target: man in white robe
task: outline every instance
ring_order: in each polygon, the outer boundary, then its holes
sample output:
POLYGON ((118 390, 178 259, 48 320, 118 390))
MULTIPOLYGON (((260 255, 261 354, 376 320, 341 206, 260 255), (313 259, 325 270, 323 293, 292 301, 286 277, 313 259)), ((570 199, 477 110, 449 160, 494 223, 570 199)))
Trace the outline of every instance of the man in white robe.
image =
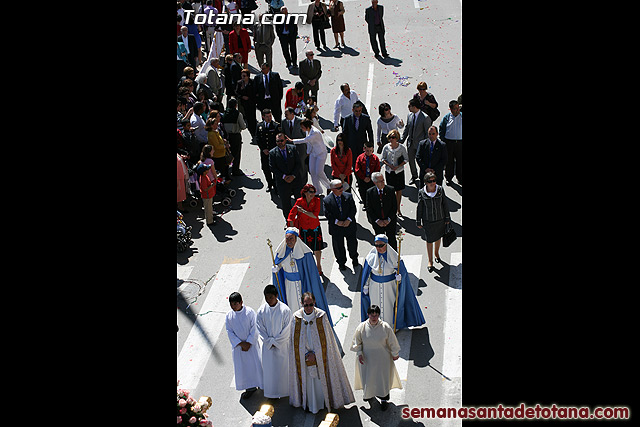
POLYGON ((372 305, 367 311, 369 318, 363 322, 357 327, 352 341, 351 350, 357 353, 354 386, 356 390, 364 389, 363 400, 369 400, 377 397, 381 399, 381 410, 385 411, 388 406, 390 388, 402 388, 400 378, 394 363, 399 357, 400 347, 392 326, 380 319, 380 308, 376 305, 372 305))
POLYGON ((312 293, 308 292, 303 295, 303 308, 294 313, 291 327, 290 342, 291 349, 289 364, 291 368, 289 396, 289 402, 292 406, 307 409, 316 415, 325 406, 329 412, 354 402, 355 400, 338 348, 331 324, 325 312, 315 306, 315 298, 312 293))
POLYGON ((257 317, 257 327, 262 340, 263 391, 265 397, 275 399, 289 395, 289 353, 290 327, 292 316, 289 307, 277 299, 278 292, 275 286, 267 285, 264 290, 265 301, 258 310, 257 317))
POLYGON ((232 310, 227 313, 225 321, 226 330, 231 344, 233 359, 235 378, 236 390, 247 390, 242 394, 242 398, 249 398, 258 388, 263 388, 262 356, 256 321, 256 313, 251 307, 243 306, 242 296, 237 292, 233 292, 229 297, 229 302, 232 310))

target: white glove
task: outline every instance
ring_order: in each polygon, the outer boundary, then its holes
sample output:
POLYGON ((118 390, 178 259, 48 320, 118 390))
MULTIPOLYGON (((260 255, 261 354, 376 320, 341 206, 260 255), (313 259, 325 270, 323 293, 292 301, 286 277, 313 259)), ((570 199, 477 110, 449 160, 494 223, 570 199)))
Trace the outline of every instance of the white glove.
POLYGON ((368 295, 369 293, 369 285, 365 285, 363 289, 363 291, 364 295, 368 295))
POLYGON ((279 269, 279 267, 277 266, 273 266, 272 269, 271 268, 273 274, 277 274, 279 269))
POLYGON ((396 274, 395 279, 397 282, 401 282, 401 276, 400 274, 396 274))

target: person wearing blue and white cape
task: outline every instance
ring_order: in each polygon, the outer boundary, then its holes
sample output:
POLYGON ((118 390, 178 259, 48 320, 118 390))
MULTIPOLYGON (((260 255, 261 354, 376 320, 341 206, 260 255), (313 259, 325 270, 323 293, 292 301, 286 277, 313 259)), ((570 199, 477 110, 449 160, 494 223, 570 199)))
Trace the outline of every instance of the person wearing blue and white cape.
POLYGON ((293 313, 302 308, 302 295, 306 292, 312 292, 316 299, 316 306, 326 312, 331 325, 333 325, 323 285, 316 265, 316 261, 311 250, 303 241, 298 239, 300 231, 294 227, 288 227, 285 232, 285 238, 276 250, 275 265, 272 269, 272 284, 280 287, 280 300, 289 306, 293 313))
POLYGON ((410 282, 409 276, 403 261, 400 259, 399 274, 397 270, 398 264, 398 253, 388 245, 388 240, 385 234, 377 234, 374 243, 375 247, 367 254, 363 267, 361 283, 361 321, 365 321, 368 317, 367 310, 371 305, 378 305, 381 311, 380 319, 394 326, 394 314, 396 299, 396 281, 398 281, 397 316, 396 330, 404 329, 413 326, 419 326, 425 323, 425 320, 410 282))

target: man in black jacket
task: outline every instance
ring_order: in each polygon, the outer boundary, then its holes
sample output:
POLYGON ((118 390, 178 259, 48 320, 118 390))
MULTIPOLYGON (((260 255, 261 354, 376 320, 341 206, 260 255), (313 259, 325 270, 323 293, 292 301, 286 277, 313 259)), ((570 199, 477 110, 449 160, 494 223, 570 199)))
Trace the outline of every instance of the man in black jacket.
POLYGON ((271 110, 265 108, 262 112, 262 116, 263 120, 257 124, 255 140, 260 149, 260 153, 261 167, 267 182, 267 193, 274 189, 277 191, 269 162, 269 154, 270 150, 276 147, 276 135, 281 132, 280 124, 274 121, 271 110))
POLYGON ((383 57, 388 58, 389 56, 386 49, 385 38, 384 39, 385 30, 383 18, 384 12, 384 7, 378 4, 378 0, 371 0, 372 6, 365 9, 365 20, 368 25, 368 31, 372 48, 377 59, 380 59, 380 52, 376 38, 376 34, 380 42, 380 47, 383 57))
POLYGON ((345 147, 351 148, 352 154, 353 169, 355 170, 355 165, 357 157, 361 154, 367 141, 374 145, 374 139, 371 121, 370 117, 362 112, 364 105, 360 100, 353 104, 352 111, 353 113, 345 118, 343 124, 343 138, 345 143, 345 147))
POLYGON ((397 251, 396 230, 396 225, 397 201, 394 187, 385 185, 384 176, 381 172, 374 172, 371 178, 375 185, 368 190, 366 194, 366 207, 367 217, 374 229, 374 234, 386 234, 390 246, 397 251))
POLYGON ((421 188, 424 184, 423 179, 427 169, 433 169, 436 175, 436 181, 438 185, 442 186, 444 174, 443 173, 448 158, 447 147, 438 137, 438 131, 436 126, 431 126, 428 130, 428 138, 419 142, 416 158, 420 171, 419 179, 421 188))
POLYGON ((325 197, 323 202, 325 215, 327 219, 332 240, 333 251, 340 270, 345 270, 347 258, 344 243, 345 237, 347 242, 347 246, 354 271, 359 264, 358 259, 356 232, 357 228, 355 220, 356 210, 356 206, 353 198, 351 194, 343 191, 343 185, 340 179, 335 179, 331 181, 330 186, 332 193, 325 197))
MULTIPOLYGON (((275 30, 280 42, 283 54, 288 68, 297 67, 296 61, 297 57, 297 50, 296 41, 298 34, 298 27, 294 20, 290 23, 286 23, 288 19, 285 19, 285 23, 275 25, 275 30)), ((286 7, 282 7, 281 12, 286 16, 288 12, 286 7)))
POLYGON ((195 71, 197 63, 196 60, 199 57, 198 52, 198 48, 195 37, 196 36, 188 34, 188 28, 185 26, 181 26, 181 35, 177 36, 177 42, 183 42, 188 51, 187 59, 189 64, 195 71))
POLYGON ((283 132, 278 132, 276 136, 276 146, 269 151, 269 163, 281 202, 282 210, 286 221, 292 206, 291 197, 292 193, 296 199, 299 196, 303 186, 300 171, 301 165, 297 150, 293 144, 286 144, 283 132))
POLYGON ((254 77, 254 85, 256 92, 257 107, 260 111, 268 107, 272 112, 274 120, 279 123, 281 122, 282 110, 283 86, 282 81, 278 73, 271 71, 270 64, 266 63, 261 65, 262 72, 254 77))

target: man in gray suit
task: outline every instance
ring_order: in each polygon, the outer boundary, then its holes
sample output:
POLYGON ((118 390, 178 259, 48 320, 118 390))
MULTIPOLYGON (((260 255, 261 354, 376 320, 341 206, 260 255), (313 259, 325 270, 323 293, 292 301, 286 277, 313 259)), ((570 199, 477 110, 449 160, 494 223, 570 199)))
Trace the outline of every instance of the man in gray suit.
POLYGON ((423 112, 419 108, 419 101, 415 99, 411 99, 408 104, 408 108, 410 112, 407 117, 407 125, 404 129, 400 143, 407 141, 408 160, 411 172, 411 176, 410 185, 420 181, 416 166, 416 155, 419 142, 427 138, 429 128, 432 124, 432 120, 423 112))
POLYGON ((275 40, 275 34, 273 24, 262 24, 262 13, 256 26, 253 40, 255 47, 255 52, 258 64, 263 64, 266 56, 266 62, 272 65, 272 47, 275 40))
MULTIPOLYGON (((287 107, 284 112, 285 118, 281 124, 281 129, 286 136, 292 139, 301 139, 306 137, 306 134, 302 130, 300 126, 302 119, 295 115, 295 110, 291 107, 287 107)), ((307 143, 295 144, 301 163, 301 176, 303 185, 308 182, 307 143)))
POLYGON ((309 92, 311 92, 311 96, 315 96, 317 103, 318 81, 322 74, 321 64, 319 60, 313 58, 314 54, 312 50, 306 50, 306 59, 299 62, 299 75, 304 85, 304 101, 308 104, 310 99, 309 92))

